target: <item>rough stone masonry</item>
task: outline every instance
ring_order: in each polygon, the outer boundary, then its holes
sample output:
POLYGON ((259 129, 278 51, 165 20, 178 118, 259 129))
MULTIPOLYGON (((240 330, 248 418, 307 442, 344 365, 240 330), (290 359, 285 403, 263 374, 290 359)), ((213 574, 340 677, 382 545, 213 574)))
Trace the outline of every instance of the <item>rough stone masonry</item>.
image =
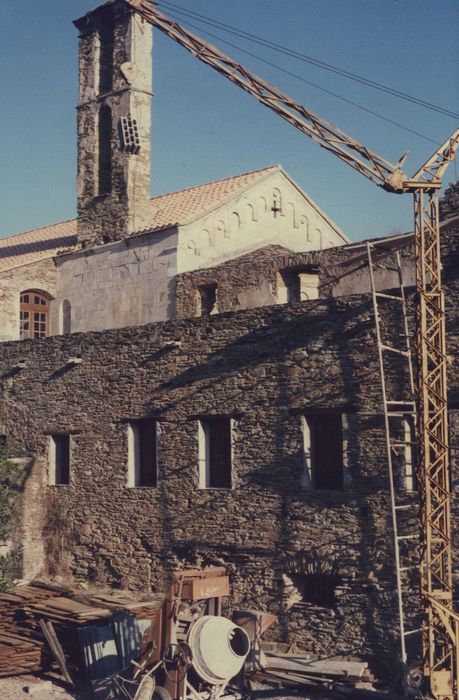
MULTIPOLYGON (((387 473, 373 317, 369 295, 354 295, 121 329, 1 344, 0 355, 2 433, 22 445, 29 458, 23 496, 21 530, 25 575, 40 575, 48 571, 86 581, 145 590, 162 590, 172 569, 197 565, 224 564, 229 567, 234 595, 230 605, 270 610, 280 617, 272 633, 279 640, 297 642, 317 653, 345 653, 352 649, 390 661, 397 653, 397 621, 387 473), (314 490, 303 488, 304 452, 301 418, 310 412, 335 411, 343 415, 344 483, 343 490, 314 490), (198 488, 198 419, 221 415, 233 418, 233 485, 228 490, 198 488), (156 419, 158 427, 158 479, 156 487, 128 488, 128 423, 147 417, 156 419), (71 435, 70 484, 48 485, 49 435, 71 435), (298 573, 333 573, 336 583, 332 602, 321 605, 305 600, 296 584, 298 573), (79 365, 68 361, 80 356, 79 365)), ((459 337, 454 301, 458 299, 457 234, 454 230, 444 262, 448 293, 448 331, 450 352, 457 353, 459 337)), ((453 442, 457 443, 458 375, 455 361, 450 372, 453 442)), ((416 577, 409 614, 416 616, 416 577)), ((416 494, 405 494, 406 501, 416 502, 416 494)))

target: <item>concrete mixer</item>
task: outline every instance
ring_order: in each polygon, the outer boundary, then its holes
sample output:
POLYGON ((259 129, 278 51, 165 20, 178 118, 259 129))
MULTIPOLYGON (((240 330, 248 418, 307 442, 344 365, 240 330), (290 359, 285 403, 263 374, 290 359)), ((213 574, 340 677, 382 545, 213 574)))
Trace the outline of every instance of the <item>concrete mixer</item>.
POLYGON ((244 696, 242 681, 234 682, 241 672, 251 648, 249 636, 243 628, 222 615, 222 597, 229 594, 229 580, 223 567, 173 573, 173 582, 158 613, 143 638, 140 657, 135 663, 137 677, 142 676, 136 700, 217 700, 225 698, 235 700, 244 696), (146 675, 151 681, 146 682, 146 675))

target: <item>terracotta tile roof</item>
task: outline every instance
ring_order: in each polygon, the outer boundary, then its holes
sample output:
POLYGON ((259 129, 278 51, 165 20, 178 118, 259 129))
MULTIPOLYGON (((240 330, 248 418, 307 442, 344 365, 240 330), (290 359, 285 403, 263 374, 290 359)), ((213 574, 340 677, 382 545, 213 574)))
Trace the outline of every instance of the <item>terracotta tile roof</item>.
POLYGON ((222 204, 236 194, 248 187, 256 181, 279 169, 279 166, 271 166, 266 168, 192 187, 152 198, 150 202, 152 217, 152 230, 162 229, 177 224, 184 224, 222 204))
POLYGON ((62 250, 74 247, 77 242, 77 220, 69 220, 5 238, 0 238, 0 271, 22 266, 52 257, 62 250))
MULTIPOLYGON (((271 166, 266 168, 219 180, 178 191, 154 197, 150 200, 151 214, 151 224, 144 230, 151 231, 164 229, 174 225, 185 224, 223 204, 234 195, 241 192, 256 181, 278 170, 280 166, 271 166)), ((77 243, 77 220, 74 219, 5 238, 0 238, 0 271, 25 265, 49 258, 64 250, 75 247, 77 243)))

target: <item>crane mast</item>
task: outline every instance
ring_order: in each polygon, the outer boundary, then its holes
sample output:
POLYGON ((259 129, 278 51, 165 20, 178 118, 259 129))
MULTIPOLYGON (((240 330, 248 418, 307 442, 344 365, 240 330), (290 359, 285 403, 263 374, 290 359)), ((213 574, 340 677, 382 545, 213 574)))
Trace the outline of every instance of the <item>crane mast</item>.
POLYGON ((447 390, 447 366, 444 293, 441 282, 440 231, 438 193, 443 172, 454 157, 459 144, 458 128, 411 178, 407 178, 402 169, 407 153, 395 165, 368 149, 336 126, 318 116, 214 47, 159 11, 149 0, 123 0, 145 20, 155 26, 201 61, 209 65, 338 158, 387 191, 398 194, 412 193, 414 197, 414 227, 417 303, 416 345, 417 375, 417 430, 419 490, 420 494, 421 596, 423 612, 423 672, 435 700, 456 700, 459 696, 459 616, 453 609, 451 546, 451 482, 448 435, 447 390))

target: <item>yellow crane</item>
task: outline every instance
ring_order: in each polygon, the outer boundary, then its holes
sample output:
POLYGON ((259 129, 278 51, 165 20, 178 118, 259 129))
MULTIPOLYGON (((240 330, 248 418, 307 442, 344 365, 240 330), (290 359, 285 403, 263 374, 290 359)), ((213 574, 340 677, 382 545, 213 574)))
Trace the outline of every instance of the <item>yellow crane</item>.
POLYGON ((447 363, 445 329, 444 295, 441 282, 440 237, 438 196, 443 172, 454 157, 459 144, 458 128, 410 179, 402 170, 407 153, 395 165, 377 155, 331 123, 321 118, 214 47, 162 13, 148 0, 123 0, 142 17, 186 49, 197 58, 216 70, 324 148, 385 190, 397 194, 412 193, 414 197, 414 229, 418 323, 416 340, 417 378, 417 434, 419 489, 420 493, 421 593, 423 613, 423 671, 432 696, 437 700, 459 700, 459 615, 453 610, 451 546, 451 504, 447 401, 447 363))

